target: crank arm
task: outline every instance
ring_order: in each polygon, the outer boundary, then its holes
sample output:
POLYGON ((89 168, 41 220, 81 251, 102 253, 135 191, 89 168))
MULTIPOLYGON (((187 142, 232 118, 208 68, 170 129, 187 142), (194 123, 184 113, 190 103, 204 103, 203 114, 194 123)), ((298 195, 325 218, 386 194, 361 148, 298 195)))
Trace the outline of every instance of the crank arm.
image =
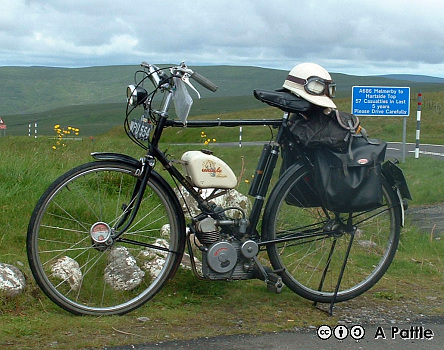
POLYGON ((284 285, 281 277, 277 273, 282 271, 274 271, 267 267, 262 265, 256 255, 253 259, 255 263, 255 267, 258 269, 255 272, 255 277, 266 282, 267 284, 267 289, 271 292, 275 293, 280 294, 284 285))

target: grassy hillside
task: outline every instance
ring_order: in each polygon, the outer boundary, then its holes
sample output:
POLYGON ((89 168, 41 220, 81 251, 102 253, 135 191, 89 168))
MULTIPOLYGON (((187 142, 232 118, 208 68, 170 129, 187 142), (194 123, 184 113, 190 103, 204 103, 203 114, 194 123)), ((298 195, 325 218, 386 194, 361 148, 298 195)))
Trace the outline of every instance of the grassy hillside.
MULTIPOLYGON (((82 136, 92 136, 102 134, 117 126, 122 126, 124 121, 126 104, 122 103, 92 104, 62 107, 48 111, 21 115, 13 115, 2 118, 7 125, 7 134, 15 136, 19 135, 24 136, 28 135, 28 125, 31 121, 34 128, 34 121, 38 120, 38 135, 54 135, 54 125, 59 124, 65 126, 74 126, 80 129, 82 136)), ((261 108, 265 106, 258 101, 252 96, 235 96, 233 97, 204 98, 200 100, 195 99, 191 113, 191 118, 195 118, 207 114, 223 114, 261 108)), ((141 109, 133 112, 133 118, 142 113, 141 109)), ((174 109, 172 113, 174 116, 174 109)))
MULTIPOLYGON (((126 85, 134 83, 134 73, 140 68, 136 66, 108 66, 102 67, 78 68, 74 69, 60 68, 34 67, 27 68, 21 67, 0 67, 0 115, 7 115, 40 112, 66 106, 91 104, 118 103, 125 102, 126 85)), ((201 88, 203 96, 210 97, 242 96, 251 95, 252 90, 257 87, 268 88, 278 88, 282 83, 286 73, 282 71, 252 67, 241 67, 215 66, 213 67, 199 67, 195 69, 215 82, 219 87, 217 94, 213 95, 201 88)))
MULTIPOLYGON (((119 133, 123 133, 123 122, 125 114, 125 103, 71 106, 29 115, 19 115, 3 118, 8 127, 6 135, 28 135, 28 122, 38 119, 38 136, 55 136, 54 125, 59 124, 64 127, 73 126, 80 129, 80 137, 86 138, 103 134, 113 128, 119 133)), ((202 119, 251 119, 278 118, 283 115, 279 109, 269 107, 250 96, 207 98, 195 100, 189 120, 202 119)), ((421 134, 421 143, 444 144, 444 92, 427 93, 423 94, 421 134)), ((402 141, 402 117, 362 117, 361 122, 372 137, 379 138, 390 141, 402 141)), ((415 142, 417 97, 412 94, 411 99, 411 115, 407 119, 407 142, 415 142)), ((200 130, 180 130, 181 134, 177 136, 178 129, 171 131, 172 136, 167 136, 176 142, 198 142, 200 130)), ((259 132, 260 128, 244 128, 244 141, 263 140, 269 136, 269 131, 259 132)), ((216 128, 210 132, 218 141, 235 141, 238 137, 237 133, 228 132, 222 128, 216 128)), ((336 99, 336 104, 340 110, 350 111, 351 105, 350 98, 336 99)), ((137 117, 141 111, 135 110, 133 116, 137 117)))
POLYGON ((134 67, 124 66, 116 66, 112 67, 99 67, 72 69, 37 67, 0 67, 0 115, 31 113, 54 109, 59 107, 83 104, 116 102, 125 101, 124 95, 125 87, 132 78, 134 67))
MULTIPOLYGON (((75 126, 81 130, 81 135, 85 137, 103 134, 112 128, 122 126, 125 110, 125 90, 127 85, 133 82, 135 72, 139 66, 109 66, 72 69, 37 67, 0 67, 0 115, 7 125, 6 135, 28 135, 28 123, 38 120, 38 135, 54 135, 53 127, 56 123, 65 126, 75 126)), ((204 97, 200 100, 190 91, 194 102, 190 118, 199 118, 205 115, 213 115, 209 118, 225 118, 227 113, 261 109, 267 106, 252 97, 252 92, 255 88, 272 89, 279 88, 286 76, 287 71, 250 67, 216 66, 195 67, 199 72, 213 81, 220 87, 215 95, 196 85, 204 97)), ((411 116, 415 114, 417 92, 420 88, 424 92, 425 136, 428 141, 438 139, 442 132, 441 106, 444 106, 444 84, 409 82, 381 77, 360 77, 341 74, 332 74, 338 86, 337 106, 342 110, 349 111, 351 89, 352 85, 411 86, 411 116)), ((384 122, 370 122, 389 135, 389 139, 399 140, 399 120, 384 119, 384 122)), ((277 110, 270 109, 267 113, 277 116, 282 113, 277 110)), ((409 120, 414 131, 412 116, 409 120)))
MULTIPOLYGON (((115 103, 121 103, 125 101, 125 90, 127 85, 133 82, 134 72, 140 67, 136 66, 114 66, 79 68, 18 67, 0 67, 0 116, 30 113, 36 113, 66 106, 92 104, 115 103)), ((280 88, 287 74, 287 71, 254 67, 226 66, 191 67, 207 77, 220 87, 215 95, 201 88, 204 97, 250 96, 254 88, 273 89, 280 88)), ((414 91, 421 89, 425 91, 444 91, 444 84, 429 84, 409 82, 381 77, 360 77, 341 74, 332 74, 338 86, 339 97, 349 97, 352 85, 360 85, 411 86, 414 91)))

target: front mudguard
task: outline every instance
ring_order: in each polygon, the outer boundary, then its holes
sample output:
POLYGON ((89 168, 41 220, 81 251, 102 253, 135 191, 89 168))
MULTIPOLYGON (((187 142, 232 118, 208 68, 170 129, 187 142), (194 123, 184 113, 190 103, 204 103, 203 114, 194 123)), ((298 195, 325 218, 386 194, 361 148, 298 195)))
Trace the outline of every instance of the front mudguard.
MULTIPOLYGON (((180 232, 179 237, 179 249, 175 252, 182 256, 185 248, 186 236, 186 227, 184 213, 175 192, 165 179, 157 172, 152 169, 151 170, 148 176, 159 184, 168 194, 174 207, 174 211, 179 221, 179 228, 180 232)), ((145 165, 142 160, 138 160, 130 156, 124 154, 108 152, 96 152, 91 154, 93 158, 99 161, 119 161, 139 169, 139 176, 143 176, 145 165)), ((171 277, 176 273, 179 263, 172 271, 171 277)))
POLYGON ((105 161, 103 160, 112 161, 120 161, 125 163, 131 165, 142 168, 142 162, 137 160, 134 158, 130 156, 123 154, 108 152, 95 152, 90 155, 95 159, 105 161))
POLYGON ((391 186, 394 190, 399 200, 401 211, 401 225, 404 226, 405 216, 405 211, 408 205, 407 200, 413 200, 405 178, 402 170, 396 164, 391 161, 386 161, 382 166, 382 173, 391 186))

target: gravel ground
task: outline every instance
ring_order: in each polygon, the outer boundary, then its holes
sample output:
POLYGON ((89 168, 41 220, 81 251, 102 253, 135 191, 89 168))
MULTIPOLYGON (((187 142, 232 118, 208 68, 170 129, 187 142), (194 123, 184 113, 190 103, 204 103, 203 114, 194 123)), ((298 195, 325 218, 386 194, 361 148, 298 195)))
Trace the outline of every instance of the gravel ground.
POLYGON ((433 205, 429 206, 415 207, 408 209, 407 215, 411 218, 412 222, 417 225, 421 232, 432 235, 436 238, 437 237, 442 237, 444 234, 444 203, 442 204, 433 205))
POLYGON ((444 323, 444 315, 438 315, 436 309, 443 306, 442 297, 434 296, 423 297, 416 300, 402 300, 396 301, 392 300, 385 302, 376 304, 368 300, 365 296, 361 297, 346 303, 339 304, 335 305, 334 314, 339 317, 338 323, 347 325, 362 324, 370 325, 393 324, 399 325, 403 324, 428 322, 429 318, 439 319, 444 323))

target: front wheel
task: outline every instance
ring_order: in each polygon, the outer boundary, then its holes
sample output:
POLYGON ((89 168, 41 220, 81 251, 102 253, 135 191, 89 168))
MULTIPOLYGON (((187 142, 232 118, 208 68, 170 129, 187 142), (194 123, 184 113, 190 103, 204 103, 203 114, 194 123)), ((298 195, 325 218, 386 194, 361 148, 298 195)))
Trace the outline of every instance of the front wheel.
POLYGON ((125 228, 125 222, 129 217, 141 182, 136 166, 116 161, 101 161, 82 165, 68 172, 55 181, 42 196, 35 208, 28 227, 27 242, 28 259, 33 274, 38 284, 51 300, 66 310, 76 314, 105 315, 126 313, 140 306, 156 294, 176 270, 181 260, 184 247, 184 221, 176 200, 155 171, 150 175, 139 210, 131 225, 117 238, 118 233, 125 228))
POLYGON ((268 255, 274 269, 281 271, 283 281, 291 290, 308 299, 318 302, 332 302, 349 244, 352 238, 352 244, 338 292, 336 301, 344 301, 356 297, 371 288, 384 274, 393 260, 398 245, 400 230, 400 213, 399 202, 393 190, 384 178, 382 179, 383 205, 374 210, 343 215, 336 215, 321 207, 314 190, 313 178, 308 168, 304 166, 296 165, 286 171, 273 190, 266 207, 262 230, 262 241, 282 240, 279 242, 266 244, 268 255))

